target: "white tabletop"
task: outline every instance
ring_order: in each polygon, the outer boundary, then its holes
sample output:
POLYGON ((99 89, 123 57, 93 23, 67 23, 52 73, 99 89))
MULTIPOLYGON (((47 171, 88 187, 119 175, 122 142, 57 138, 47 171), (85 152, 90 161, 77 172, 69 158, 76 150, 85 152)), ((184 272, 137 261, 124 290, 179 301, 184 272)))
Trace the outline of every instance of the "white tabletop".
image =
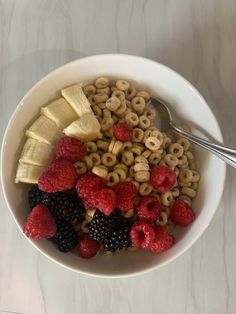
MULTIPOLYGON (((0 136, 2 136, 8 120, 20 99, 31 86, 46 74, 57 67, 72 60, 89 55, 118 52, 144 56, 163 63, 179 72, 196 86, 203 95, 219 121, 227 145, 235 146, 236 138, 235 126, 236 118, 236 0, 212 0, 145 0, 80 0, 61 1, 43 0, 0 0, 0 136)), ((236 182, 236 170, 228 169, 224 195, 216 214, 208 229, 192 248, 175 261, 159 270, 136 278, 120 279, 98 279, 76 274, 56 265, 40 254, 25 240, 16 226, 0 193, 0 313, 7 311, 29 314, 72 314, 76 313, 89 314, 141 314, 146 313, 173 314, 236 314, 236 194, 234 190, 236 182)))

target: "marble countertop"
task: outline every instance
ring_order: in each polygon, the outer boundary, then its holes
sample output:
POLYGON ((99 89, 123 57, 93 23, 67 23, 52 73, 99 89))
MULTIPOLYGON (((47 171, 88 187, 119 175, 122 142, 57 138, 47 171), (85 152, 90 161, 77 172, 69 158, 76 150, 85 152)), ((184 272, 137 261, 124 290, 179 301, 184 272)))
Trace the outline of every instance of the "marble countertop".
MULTIPOLYGON (((190 81, 204 96, 219 122, 224 135, 225 144, 234 147, 236 140, 235 124, 236 118, 236 82, 236 4, 235 0, 181 0, 177 1, 171 0, 69 0, 0 0, 0 135, 1 139, 8 120, 20 99, 31 86, 50 71, 72 60, 89 55, 118 52, 144 56, 160 62, 176 70, 190 81)), ((161 269, 139 277, 124 279, 96 279, 71 272, 56 265, 40 254, 23 238, 16 226, 7 208, 1 191, 0 200, 0 313, 13 312, 28 314, 72 314, 76 313, 91 314, 97 313, 122 314, 185 314, 236 314, 236 207, 236 194, 234 190, 236 183, 236 171, 228 167, 225 190, 217 212, 208 229, 192 248, 176 260, 161 269)))

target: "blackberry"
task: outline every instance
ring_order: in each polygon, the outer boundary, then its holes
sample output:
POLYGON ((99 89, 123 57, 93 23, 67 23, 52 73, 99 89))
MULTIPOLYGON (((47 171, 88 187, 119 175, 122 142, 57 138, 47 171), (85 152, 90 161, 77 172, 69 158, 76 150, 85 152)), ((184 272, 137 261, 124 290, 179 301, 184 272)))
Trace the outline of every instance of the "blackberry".
POLYGON ((103 243, 105 248, 105 250, 113 252, 117 250, 121 250, 121 249, 130 247, 132 244, 131 240, 129 235, 131 230, 132 224, 131 222, 126 221, 124 222, 123 222, 114 229, 111 234, 107 237, 103 243))
POLYGON ((35 185, 29 190, 28 195, 28 200, 31 211, 36 205, 41 203, 42 201, 42 197, 43 199, 44 192, 40 191, 37 185, 35 185))
POLYGON ((66 192, 59 192, 55 193, 44 193, 42 201, 43 204, 48 207, 54 216, 55 217, 62 218, 67 221, 70 222, 77 221, 81 221, 83 220, 83 216, 85 212, 85 209, 82 202, 78 197, 76 193, 66 192))
POLYGON ((78 236, 76 232, 71 225, 71 224, 66 221, 62 220, 58 220, 57 223, 57 231, 55 235, 55 236, 50 239, 56 245, 60 251, 65 253, 70 251, 74 249, 77 246, 78 242, 78 236))
POLYGON ((96 211, 96 212, 91 221, 91 223, 89 227, 89 233, 94 239, 98 241, 102 241, 106 239, 110 234, 116 225, 120 222, 122 217, 120 211, 116 210, 115 210, 108 216, 105 215, 99 211, 96 211))

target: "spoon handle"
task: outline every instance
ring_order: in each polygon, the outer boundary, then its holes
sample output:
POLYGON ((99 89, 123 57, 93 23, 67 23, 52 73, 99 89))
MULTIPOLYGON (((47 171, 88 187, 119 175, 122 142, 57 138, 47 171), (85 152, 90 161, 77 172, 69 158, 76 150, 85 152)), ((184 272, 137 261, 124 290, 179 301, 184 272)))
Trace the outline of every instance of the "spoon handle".
POLYGON ((171 126, 176 133, 189 140, 203 148, 211 152, 233 167, 236 168, 236 150, 226 147, 222 145, 216 144, 203 139, 188 132, 183 130, 180 128, 176 126, 171 121, 171 126))

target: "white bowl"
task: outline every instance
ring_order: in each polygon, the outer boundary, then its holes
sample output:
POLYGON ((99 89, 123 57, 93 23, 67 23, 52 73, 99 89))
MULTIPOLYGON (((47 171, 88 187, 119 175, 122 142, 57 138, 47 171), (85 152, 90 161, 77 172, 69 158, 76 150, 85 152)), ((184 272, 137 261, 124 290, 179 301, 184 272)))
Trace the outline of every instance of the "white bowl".
MULTIPOLYGON (((54 71, 38 82, 25 96, 18 105, 9 122, 6 130, 2 146, 2 162, 1 177, 5 199, 18 227, 22 230, 22 225, 26 218, 28 212, 27 195, 28 186, 24 184, 15 184, 14 179, 16 171, 17 163, 24 139, 24 133, 30 123, 37 115, 42 105, 59 95, 60 89, 73 83, 90 81, 101 75, 105 75, 117 78, 126 78, 132 80, 136 84, 148 89, 172 103, 179 116, 206 130, 217 140, 222 141, 222 135, 216 119, 203 98, 191 84, 178 74, 165 66, 150 60, 139 57, 126 55, 99 55, 80 59, 65 65, 54 71)), ((179 229, 177 236, 177 243, 168 251, 159 255, 144 251, 129 252, 115 256, 97 256, 90 260, 85 260, 72 253, 62 254, 48 241, 33 241, 27 238, 38 250, 52 260, 65 267, 78 272, 95 276, 110 277, 120 277, 140 274, 160 267, 173 260, 190 248, 208 226, 217 208, 223 191, 225 176, 225 164, 214 156, 196 147, 196 156, 199 170, 202 176, 197 197, 193 205, 197 215, 196 219, 190 227, 179 229)))

